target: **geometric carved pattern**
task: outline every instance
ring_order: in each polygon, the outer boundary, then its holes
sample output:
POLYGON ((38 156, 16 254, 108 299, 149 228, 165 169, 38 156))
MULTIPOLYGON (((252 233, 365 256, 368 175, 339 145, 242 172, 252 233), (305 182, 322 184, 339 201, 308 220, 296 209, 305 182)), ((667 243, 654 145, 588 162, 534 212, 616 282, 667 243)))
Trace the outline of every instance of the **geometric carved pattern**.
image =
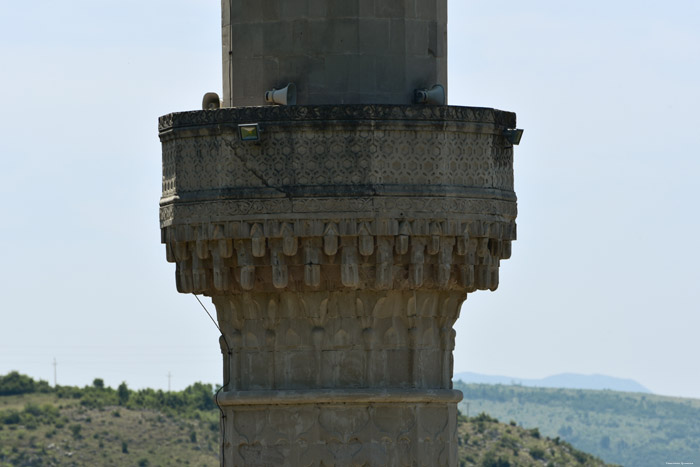
POLYGON ((391 465, 452 466, 456 461, 456 405, 462 394, 451 390, 452 360, 455 334, 452 328, 465 296, 462 292, 427 291, 357 291, 332 292, 240 293, 213 297, 223 335, 224 379, 227 383, 219 401, 224 411, 226 440, 222 451, 228 465, 314 465, 318 466, 391 465))
POLYGON ((504 145, 505 138, 501 135, 458 132, 439 134, 420 128, 405 128, 405 123, 398 128, 377 129, 367 124, 354 128, 343 128, 335 130, 332 138, 308 125, 301 126, 291 133, 287 128, 267 130, 264 147, 239 142, 237 135, 226 135, 217 140, 206 137, 196 137, 166 141, 164 145, 164 196, 175 194, 173 180, 177 177, 177 189, 182 192, 220 188, 273 188, 282 193, 287 193, 300 187, 311 187, 359 185, 368 184, 389 188, 409 184, 420 184, 426 186, 466 187, 481 187, 508 191, 512 189, 512 148, 504 145))
POLYGON ((221 343, 224 362, 226 389, 231 391, 351 388, 452 389, 452 353, 455 335, 452 328, 465 297, 464 292, 411 291, 389 291, 378 293, 370 291, 297 293, 258 293, 218 296, 214 298, 221 330, 228 341, 221 343))
POLYGON ((224 457, 232 461, 231 465, 266 466, 424 466, 428 467, 456 465, 456 403, 386 404, 371 404, 315 404, 294 408, 279 406, 225 408, 226 432, 232 434, 224 446, 224 457))
MULTIPOLYGON (((421 185, 421 193, 431 189, 441 195, 463 193, 480 189, 490 189, 489 198, 502 197, 513 200, 512 149, 503 136, 504 126, 447 119, 439 123, 414 119, 386 120, 365 118, 354 121, 337 121, 332 125, 312 119, 280 122, 265 108, 258 108, 259 115, 249 117, 260 123, 264 130, 261 144, 253 144, 239 141, 235 129, 218 124, 164 128, 161 134, 164 157, 163 201, 174 195, 182 199, 195 195, 202 197, 221 194, 221 190, 230 190, 229 197, 248 198, 258 190, 268 196, 302 196, 325 194, 338 195, 351 185, 353 197, 363 190, 368 194, 376 195, 382 192, 395 195, 404 192, 415 194, 409 187, 421 185)), ((231 112, 247 113, 250 109, 223 109, 215 112, 198 112, 197 115, 229 115, 236 121, 244 116, 231 112)), ((393 109, 401 106, 373 106, 393 109)))

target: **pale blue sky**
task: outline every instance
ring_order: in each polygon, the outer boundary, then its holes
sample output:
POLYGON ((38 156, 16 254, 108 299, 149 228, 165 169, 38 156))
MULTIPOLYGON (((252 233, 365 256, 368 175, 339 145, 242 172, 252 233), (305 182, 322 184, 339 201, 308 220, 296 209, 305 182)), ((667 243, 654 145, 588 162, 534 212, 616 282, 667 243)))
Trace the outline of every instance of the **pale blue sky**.
MULTIPOLYGON (((449 104, 497 107, 516 112, 525 136, 516 151, 516 188, 519 199, 518 237, 511 259, 502 264, 500 290, 470 295, 458 322, 455 370, 536 378, 560 372, 597 373, 635 379, 656 393, 700 397, 698 285, 700 253, 695 237, 700 228, 697 187, 700 159, 697 141, 700 124, 700 4, 694 0, 591 2, 535 1, 449 1, 449 104)), ((221 379, 217 331, 192 296, 176 294, 173 265, 167 263, 157 228, 161 177, 157 116, 173 111, 197 109, 205 91, 221 91, 219 0, 18 2, 2 0, 0 4, 0 155, 3 169, 0 173, 0 244, 4 248, 0 273, 0 375, 14 369, 53 381, 52 358, 58 358, 58 383, 85 385, 100 376, 113 387, 125 379, 131 387, 167 387, 167 372, 172 372, 172 388, 181 388, 197 380, 217 382, 221 379)))

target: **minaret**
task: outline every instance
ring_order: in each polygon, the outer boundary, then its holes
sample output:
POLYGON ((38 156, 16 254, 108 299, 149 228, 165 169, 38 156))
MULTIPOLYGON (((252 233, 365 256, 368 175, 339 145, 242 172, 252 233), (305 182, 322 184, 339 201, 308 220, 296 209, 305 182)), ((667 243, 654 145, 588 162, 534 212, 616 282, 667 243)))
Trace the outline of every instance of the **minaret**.
POLYGON ((160 224, 168 261, 175 263, 177 291, 212 297, 222 334, 224 388, 216 398, 222 409, 222 466, 405 466, 457 466, 456 414, 461 392, 452 389, 453 325, 469 292, 497 289, 500 260, 509 258, 515 234, 516 198, 513 188, 513 146, 518 140, 514 114, 493 109, 445 106, 447 0, 223 0, 223 99, 207 94, 204 110, 175 113, 161 117, 158 125, 163 148, 163 193, 160 204, 160 224))

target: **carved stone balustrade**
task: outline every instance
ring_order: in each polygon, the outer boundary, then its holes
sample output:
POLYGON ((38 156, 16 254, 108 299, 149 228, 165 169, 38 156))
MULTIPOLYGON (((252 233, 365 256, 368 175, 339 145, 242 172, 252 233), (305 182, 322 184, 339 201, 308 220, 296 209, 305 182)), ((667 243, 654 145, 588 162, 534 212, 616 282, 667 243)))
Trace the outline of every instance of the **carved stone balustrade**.
POLYGON ((170 114, 161 118, 158 126, 163 147, 163 192, 160 211, 161 228, 168 261, 175 263, 178 291, 212 296, 222 333, 225 390, 218 399, 224 410, 224 465, 456 465, 456 406, 462 393, 452 390, 453 325, 468 292, 497 289, 500 260, 509 258, 515 235, 516 199, 513 189, 512 149, 502 132, 515 127, 515 114, 486 108, 431 106, 349 105, 339 106, 246 107, 170 114), (238 124, 259 123, 261 136, 258 142, 240 141, 238 124))

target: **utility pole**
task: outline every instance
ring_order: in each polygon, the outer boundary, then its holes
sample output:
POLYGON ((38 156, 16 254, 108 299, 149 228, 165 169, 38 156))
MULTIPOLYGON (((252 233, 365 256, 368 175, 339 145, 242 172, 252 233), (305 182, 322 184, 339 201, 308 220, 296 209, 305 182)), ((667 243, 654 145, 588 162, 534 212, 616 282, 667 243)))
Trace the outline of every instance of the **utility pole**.
POLYGON ((172 391, 171 390, 171 372, 168 372, 168 392, 172 391))
POLYGON ((54 387, 58 386, 57 385, 57 362, 55 356, 53 360, 54 374, 54 387))

